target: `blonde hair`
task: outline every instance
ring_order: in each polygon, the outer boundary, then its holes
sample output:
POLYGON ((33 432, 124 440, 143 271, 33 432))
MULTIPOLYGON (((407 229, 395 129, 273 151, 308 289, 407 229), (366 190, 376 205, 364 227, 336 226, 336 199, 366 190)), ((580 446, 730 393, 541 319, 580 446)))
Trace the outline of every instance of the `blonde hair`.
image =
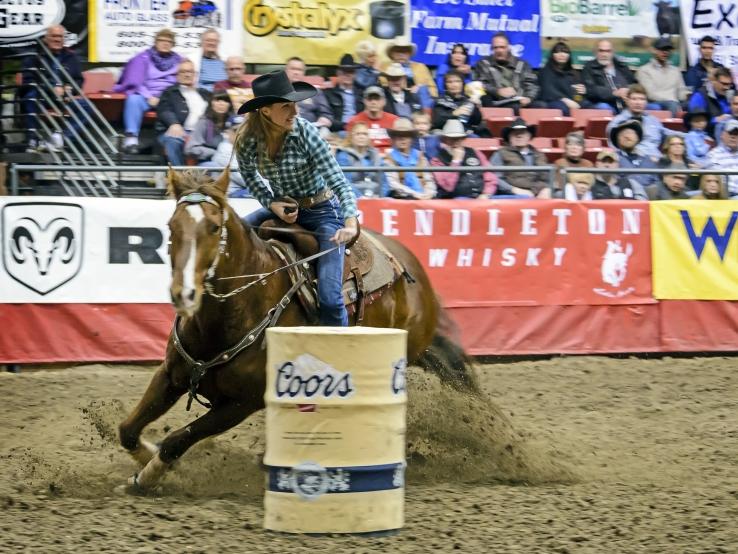
POLYGON ((702 174, 700 178, 700 184, 699 188, 702 192, 702 196, 706 197, 706 183, 709 178, 714 178, 718 180, 719 188, 718 199, 729 199, 729 195, 727 190, 726 183, 724 176, 717 174, 702 174))
POLYGON ((260 173, 263 174, 265 160, 274 160, 277 154, 281 149, 283 145, 285 137, 290 131, 276 124, 258 109, 256 111, 249 113, 239 128, 234 141, 234 150, 237 151, 243 148, 248 140, 253 139, 256 145, 257 161, 257 166, 260 173))
POLYGON ((353 148, 352 140, 354 132, 357 128, 363 128, 368 130, 370 126, 366 123, 361 121, 356 121, 350 128, 347 132, 343 142, 342 146, 348 148, 353 148))
POLYGON ((360 61, 366 61, 366 58, 371 55, 377 53, 377 49, 375 45, 369 40, 363 40, 357 43, 355 52, 360 61))
POLYGON ((594 174, 590 173, 577 173, 572 175, 570 181, 572 184, 580 182, 585 182, 591 187, 594 183, 595 179, 594 174))

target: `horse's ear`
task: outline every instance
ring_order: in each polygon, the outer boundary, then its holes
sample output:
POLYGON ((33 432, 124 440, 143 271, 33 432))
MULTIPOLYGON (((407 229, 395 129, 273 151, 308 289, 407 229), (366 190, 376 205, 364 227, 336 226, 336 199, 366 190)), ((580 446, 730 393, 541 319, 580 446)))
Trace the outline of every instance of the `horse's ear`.
POLYGON ((226 194, 229 186, 230 180, 230 168, 226 167, 225 169, 218 178, 215 182, 215 186, 224 194, 226 194))
POLYGON ((169 163, 169 168, 167 172, 167 177, 168 189, 167 191, 170 196, 178 199, 181 195, 183 191, 181 181, 176 171, 172 167, 169 163))

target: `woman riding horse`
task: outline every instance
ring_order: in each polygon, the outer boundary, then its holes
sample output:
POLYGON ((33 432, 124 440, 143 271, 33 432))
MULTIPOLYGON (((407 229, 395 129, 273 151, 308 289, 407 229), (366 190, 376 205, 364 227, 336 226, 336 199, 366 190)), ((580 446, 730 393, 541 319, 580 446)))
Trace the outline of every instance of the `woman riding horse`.
POLYGON ((256 228, 268 219, 279 219, 290 224, 296 223, 317 234, 320 251, 325 252, 317 261, 318 292, 321 325, 348 326, 348 317, 342 295, 344 244, 352 240, 358 233, 356 200, 351 187, 331 152, 328 144, 320 136, 317 128, 306 120, 297 116, 296 103, 317 95, 317 89, 306 82, 290 82, 284 70, 259 76, 252 84, 255 97, 241 106, 239 114, 250 113, 236 140, 235 150, 240 170, 246 185, 254 196, 264 207, 248 215, 244 220, 249 227, 256 228), (285 201, 285 196, 298 202, 285 201))

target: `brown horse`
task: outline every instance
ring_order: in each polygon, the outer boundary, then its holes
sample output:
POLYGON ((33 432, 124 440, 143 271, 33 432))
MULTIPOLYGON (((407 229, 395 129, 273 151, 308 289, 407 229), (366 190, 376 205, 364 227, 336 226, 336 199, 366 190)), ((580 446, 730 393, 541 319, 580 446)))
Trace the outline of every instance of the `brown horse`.
MULTIPOLYGON (((170 220, 172 280, 170 291, 177 314, 162 366, 155 373, 143 397, 131 414, 119 427, 121 445, 144 467, 128 483, 144 489, 156 484, 168 468, 196 442, 234 427, 251 414, 264 407, 266 353, 262 346, 264 329, 277 323, 281 326, 308 325, 306 312, 297 301, 290 301, 295 288, 284 268, 285 263, 254 230, 246 228, 227 202, 228 170, 215 182, 203 173, 191 170, 180 173, 170 170, 168 177, 170 193, 177 197, 177 205, 170 220), (187 392, 210 410, 185 427, 168 433, 158 448, 139 438, 143 429, 166 412, 187 392), (252 279, 244 284, 244 275, 252 279)), ((457 386, 474 388, 472 373, 463 350, 438 330, 444 318, 426 273, 415 256, 399 243, 379 235, 374 235, 405 268, 406 278, 398 278, 384 294, 366 307, 362 324, 367 326, 400 328, 408 331, 408 361, 440 373, 457 386)))

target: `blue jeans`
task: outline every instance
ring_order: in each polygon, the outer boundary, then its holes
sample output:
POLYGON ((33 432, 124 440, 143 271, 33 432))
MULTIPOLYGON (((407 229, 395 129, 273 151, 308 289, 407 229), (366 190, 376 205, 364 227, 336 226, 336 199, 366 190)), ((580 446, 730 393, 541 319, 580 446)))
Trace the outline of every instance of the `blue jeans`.
POLYGON ((605 102, 599 102, 594 104, 590 107, 593 109, 607 110, 612 114, 614 114, 616 110, 613 106, 605 102))
POLYGON ((144 114, 151 109, 146 98, 139 94, 134 93, 126 96, 123 113, 124 127, 125 133, 134 136, 138 136, 142 125, 144 114))
POLYGON ((173 137, 163 134, 158 137, 159 143, 163 146, 166 157, 170 164, 174 166, 185 166, 185 161, 184 150, 185 138, 173 137))
POLYGON ((672 117, 676 117, 678 112, 681 110, 681 106, 679 102, 675 101, 665 101, 663 102, 648 102, 646 108, 648 110, 666 110, 671 111, 672 117))
MULTIPOLYGON (((80 127, 89 127, 89 121, 85 113, 92 114, 92 109, 86 100, 74 99, 66 104, 67 110, 75 115, 58 122, 63 131, 63 135, 67 138, 84 138, 80 132, 80 127)), ((24 122, 27 130, 36 130, 36 139, 42 130, 39 126, 38 115, 44 112, 41 103, 48 107, 47 103, 43 99, 36 88, 32 88, 21 97, 21 109, 24 114, 24 122)), ((57 107, 62 110, 63 102, 55 100, 55 95, 53 91, 48 91, 47 95, 54 100, 52 108, 57 107)), ((51 132, 56 132, 56 127, 51 123, 47 123, 51 132)))
MULTIPOLYGON (((318 293, 321 325, 330 326, 348 326, 348 317, 342 294, 344 254, 345 248, 341 247, 317 259, 318 293)), ((340 213, 340 206, 338 200, 334 197, 308 209, 299 209, 297 223, 306 229, 317 234, 319 249, 323 251, 333 248, 336 244, 329 240, 336 231, 344 226, 344 220, 340 213)), ((265 208, 261 208, 247 215, 243 220, 249 227, 257 227, 269 219, 278 219, 272 211, 265 208)))

